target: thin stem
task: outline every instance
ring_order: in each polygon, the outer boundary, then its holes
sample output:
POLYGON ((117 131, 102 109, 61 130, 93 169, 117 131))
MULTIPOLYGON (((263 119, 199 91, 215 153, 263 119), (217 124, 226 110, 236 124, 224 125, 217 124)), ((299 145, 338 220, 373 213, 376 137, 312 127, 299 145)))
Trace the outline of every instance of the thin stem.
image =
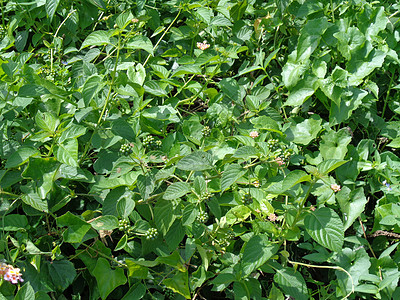
MULTIPOLYGON (((155 46, 153 47, 153 51, 155 50, 163 38, 175 22, 179 16, 181 12, 181 8, 178 12, 177 16, 175 18, 164 32, 160 38, 157 42, 155 46)), ((143 65, 143 67, 146 65, 149 59, 152 54, 149 54, 146 59, 143 65)))
POLYGON ((297 262, 295 262, 288 260, 289 263, 293 265, 293 266, 298 265, 315 268, 328 269, 332 269, 341 271, 346 273, 350 279, 352 284, 352 290, 343 298, 341 299, 347 299, 353 292, 354 294, 354 288, 355 288, 353 279, 350 273, 341 267, 337 266, 325 266, 315 265, 297 262))
POLYGON ((391 77, 387 92, 384 102, 384 104, 381 116, 384 117, 386 108, 389 98, 392 84, 393 84, 394 76, 395 72, 393 72, 391 77))
POLYGON ((110 99, 111 97, 112 91, 114 84, 116 76, 116 72, 118 64, 120 52, 120 47, 121 35, 119 35, 118 39, 117 52, 115 65, 111 76, 112 76, 111 81, 104 105, 97 122, 96 126, 93 131, 88 142, 86 143, 84 151, 81 158, 79 162, 79 165, 83 162, 86 156, 88 150, 90 146, 94 135, 97 131, 105 113, 110 99))

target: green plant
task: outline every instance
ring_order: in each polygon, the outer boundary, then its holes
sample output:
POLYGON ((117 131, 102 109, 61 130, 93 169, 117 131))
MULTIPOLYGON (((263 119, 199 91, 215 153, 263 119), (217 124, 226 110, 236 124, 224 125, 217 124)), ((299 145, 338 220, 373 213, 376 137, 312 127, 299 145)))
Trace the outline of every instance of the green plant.
POLYGON ((399 5, 393 1, 289 1, 229 0, 113 1, 94 0, 76 1, 11 1, 1 1, 0 60, 0 134, 0 196, 0 258, 4 260, 0 269, 0 299, 192 299, 199 298, 284 299, 286 295, 296 299, 398 299, 400 218, 399 197, 400 142, 399 111, 399 5))

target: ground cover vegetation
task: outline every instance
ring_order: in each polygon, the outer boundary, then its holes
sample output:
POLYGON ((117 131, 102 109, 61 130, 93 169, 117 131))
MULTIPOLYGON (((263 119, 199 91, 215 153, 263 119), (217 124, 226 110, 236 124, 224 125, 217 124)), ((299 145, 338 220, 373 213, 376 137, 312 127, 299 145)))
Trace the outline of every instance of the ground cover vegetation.
POLYGON ((165 1, 97 0, 0 0, 1 9, 0 54, 0 160, 0 238, 0 299, 289 299, 400 299, 399 276, 400 251, 399 158, 400 137, 399 58, 399 3, 395 1, 284 0, 200 1, 178 0, 165 1))

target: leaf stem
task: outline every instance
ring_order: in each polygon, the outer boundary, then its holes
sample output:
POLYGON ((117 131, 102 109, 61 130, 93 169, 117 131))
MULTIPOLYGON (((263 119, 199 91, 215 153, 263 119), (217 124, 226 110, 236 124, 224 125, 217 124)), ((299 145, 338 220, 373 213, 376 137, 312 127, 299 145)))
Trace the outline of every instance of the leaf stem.
MULTIPOLYGON (((175 18, 164 32, 157 42, 155 46, 153 47, 153 51, 155 50, 163 38, 175 22, 179 16, 182 10, 181 8, 178 12, 178 13, 175 18)), ((143 68, 146 65, 149 59, 152 54, 149 54, 146 59, 143 65, 143 68)))
POLYGON ((288 262, 294 266, 298 265, 315 268, 328 269, 332 269, 341 271, 346 273, 350 279, 352 284, 352 290, 343 298, 341 299, 347 299, 350 295, 354 293, 354 288, 355 288, 353 279, 350 273, 343 268, 339 266, 327 266, 315 265, 297 262, 292 262, 294 261, 287 260, 288 262))

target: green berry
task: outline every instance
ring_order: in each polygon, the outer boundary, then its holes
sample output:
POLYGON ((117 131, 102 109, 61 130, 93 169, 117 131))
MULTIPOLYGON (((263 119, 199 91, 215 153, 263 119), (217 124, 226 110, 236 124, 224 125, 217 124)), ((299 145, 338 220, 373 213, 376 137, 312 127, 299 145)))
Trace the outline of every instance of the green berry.
POLYGON ((203 211, 201 211, 197 217, 197 220, 202 223, 204 223, 208 220, 208 216, 207 212, 203 211))
POLYGON ((148 136, 146 136, 143 140, 143 145, 146 147, 148 147, 152 145, 154 141, 154 137, 150 135, 148 136))
POLYGON ((247 193, 243 195, 242 198, 242 203, 246 205, 249 205, 253 203, 253 201, 252 196, 248 193, 247 193))
POLYGON ((120 151, 121 153, 125 155, 128 155, 132 153, 132 146, 129 144, 123 144, 122 146, 121 144, 120 151))
POLYGON ((277 139, 270 139, 267 141, 267 145, 270 150, 273 151, 277 150, 279 147, 279 140, 277 139))
POLYGON ((212 196, 212 194, 208 192, 206 192, 201 195, 201 199, 202 201, 206 201, 210 199, 212 196))
POLYGON ((204 126, 204 127, 201 132, 203 136, 208 136, 210 134, 211 130, 209 126, 204 126))
POLYGON ((151 240, 155 240, 153 239, 157 238, 158 234, 158 230, 155 228, 150 228, 146 231, 145 235, 146 239, 151 240))

